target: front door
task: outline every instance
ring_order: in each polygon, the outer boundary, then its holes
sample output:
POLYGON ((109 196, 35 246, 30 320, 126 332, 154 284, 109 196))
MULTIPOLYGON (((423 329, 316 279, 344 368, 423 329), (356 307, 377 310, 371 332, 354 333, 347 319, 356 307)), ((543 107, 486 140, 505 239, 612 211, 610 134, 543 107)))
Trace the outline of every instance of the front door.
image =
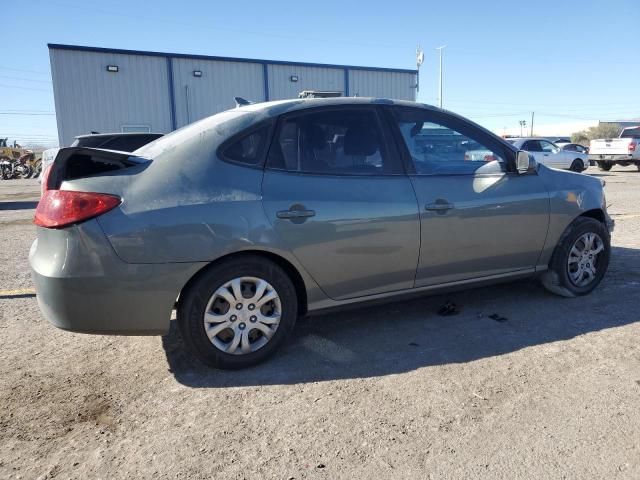
POLYGON ((416 286, 433 285, 499 275, 507 275, 534 270, 543 247, 549 220, 549 194, 536 173, 520 174, 511 171, 514 153, 498 139, 472 124, 452 115, 421 108, 397 108, 391 110, 391 122, 396 125, 399 142, 406 147, 405 152, 421 212, 421 247, 416 286))
POLYGON ((543 157, 547 160, 547 165, 556 168, 569 168, 570 164, 567 160, 569 156, 558 147, 552 143, 546 140, 539 140, 542 152, 543 157))
POLYGON ((549 152, 544 152, 541 144, 539 140, 528 140, 522 145, 522 149, 532 154, 534 157, 537 163, 543 164, 547 166, 552 166, 552 160, 549 156, 549 152))
POLYGON ((388 148, 376 107, 360 107, 314 109, 287 115, 279 120, 277 130, 269 151, 263 182, 263 202, 266 213, 283 245, 291 251, 329 297, 343 299, 409 288, 413 287, 419 253, 420 227, 416 198, 410 179, 402 173, 401 159, 388 148))

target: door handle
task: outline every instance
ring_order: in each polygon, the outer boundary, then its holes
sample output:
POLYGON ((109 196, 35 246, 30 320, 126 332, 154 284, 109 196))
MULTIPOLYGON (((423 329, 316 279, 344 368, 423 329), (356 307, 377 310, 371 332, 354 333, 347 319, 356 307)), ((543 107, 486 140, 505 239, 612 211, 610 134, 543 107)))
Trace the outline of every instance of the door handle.
POLYGON ((431 204, 427 204, 425 207, 426 210, 431 211, 446 211, 454 208, 454 205, 449 203, 433 203, 431 204))
POLYGON ((276 214, 277 218, 281 219, 298 220, 303 220, 307 218, 315 216, 315 210, 308 210, 303 207, 299 205, 294 205, 288 210, 278 211, 276 214))

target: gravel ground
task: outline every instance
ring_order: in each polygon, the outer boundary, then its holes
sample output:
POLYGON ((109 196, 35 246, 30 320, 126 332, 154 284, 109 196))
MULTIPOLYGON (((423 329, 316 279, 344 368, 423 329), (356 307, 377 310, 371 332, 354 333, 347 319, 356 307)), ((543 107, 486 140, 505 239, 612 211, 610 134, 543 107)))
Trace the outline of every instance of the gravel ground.
POLYGON ((409 301, 301 320, 289 347, 266 364, 241 372, 212 371, 198 365, 183 350, 175 328, 165 337, 88 336, 59 331, 42 319, 33 295, 18 290, 32 288, 26 256, 36 231, 30 222, 38 190, 36 181, 0 181, 0 374, 0 478, 107 478, 298 478, 575 478, 640 479, 640 312, 640 173, 619 167, 606 174, 591 168, 588 172, 606 179, 610 210, 617 222, 611 268, 602 285, 590 297, 563 299, 549 295, 535 283, 525 282, 409 301), (434 313, 448 299, 462 308, 458 316, 441 317, 434 313), (500 323, 487 317, 495 312, 508 319, 500 323))

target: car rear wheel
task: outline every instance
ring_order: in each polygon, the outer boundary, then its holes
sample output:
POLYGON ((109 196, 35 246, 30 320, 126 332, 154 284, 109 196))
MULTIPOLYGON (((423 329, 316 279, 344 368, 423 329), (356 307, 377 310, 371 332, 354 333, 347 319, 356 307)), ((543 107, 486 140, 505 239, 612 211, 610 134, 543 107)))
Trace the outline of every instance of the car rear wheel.
POLYGON ((596 163, 598 164, 597 165, 599 169, 599 170, 606 171, 610 171, 613 165, 613 164, 605 162, 600 161, 596 163))
POLYGON ((569 226, 561 238, 555 250, 547 272, 542 277, 542 283, 550 292, 567 297, 573 297, 587 294, 597 287, 604 276, 608 267, 610 255, 610 236, 603 223, 592 218, 580 217, 569 226))
POLYGON ((579 173, 583 171, 584 167, 583 161, 579 159, 575 159, 571 165, 570 168, 571 171, 579 173))
POLYGON ((178 303, 178 321, 181 333, 188 347, 204 363, 215 368, 234 369, 249 367, 263 361, 277 350, 290 334, 296 321, 298 309, 295 287, 288 276, 281 267, 267 259, 251 255, 226 261, 203 272, 188 288, 178 303))

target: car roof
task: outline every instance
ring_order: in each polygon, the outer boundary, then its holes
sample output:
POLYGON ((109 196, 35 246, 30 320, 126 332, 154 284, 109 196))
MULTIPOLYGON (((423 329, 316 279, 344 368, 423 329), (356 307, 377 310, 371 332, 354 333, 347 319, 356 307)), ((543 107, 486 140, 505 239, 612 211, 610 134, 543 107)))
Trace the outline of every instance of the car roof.
POLYGON ((78 139, 92 138, 115 137, 140 136, 140 135, 153 136, 163 136, 163 133, 145 132, 116 132, 112 133, 107 133, 85 134, 76 136, 75 138, 78 139))
POLYGON ((504 140, 511 141, 520 141, 539 140, 543 140, 548 141, 554 143, 553 141, 548 138, 544 137, 509 137, 511 138, 507 138, 504 140))
POLYGON ((254 103, 237 107, 240 111, 255 112, 272 112, 273 117, 288 111, 322 106, 359 105, 367 105, 371 104, 380 105, 394 105, 412 107, 424 108, 432 110, 440 110, 439 108, 427 104, 403 100, 397 100, 385 98, 365 97, 334 97, 330 98, 313 98, 293 99, 254 103))

